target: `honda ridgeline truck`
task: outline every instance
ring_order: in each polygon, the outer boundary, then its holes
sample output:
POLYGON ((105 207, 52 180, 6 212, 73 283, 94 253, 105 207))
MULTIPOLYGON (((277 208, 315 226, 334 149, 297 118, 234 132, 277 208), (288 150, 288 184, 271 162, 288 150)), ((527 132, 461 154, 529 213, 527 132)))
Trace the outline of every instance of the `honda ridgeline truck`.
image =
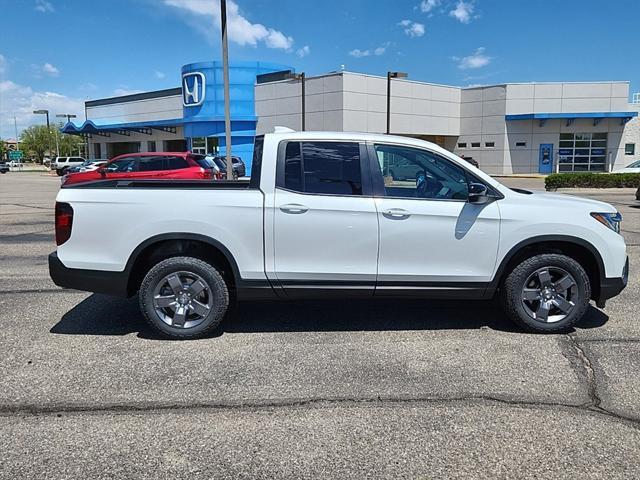
POLYGON ((58 286, 126 297, 139 294, 139 306, 147 321, 162 334, 175 338, 194 338, 208 335, 219 326, 232 300, 322 298, 407 298, 488 299, 499 295, 508 317, 528 330, 540 332, 567 331, 584 315, 592 298, 600 308, 626 286, 629 266, 624 239, 620 234, 621 216, 612 205, 587 199, 508 188, 460 158, 433 144, 412 138, 358 133, 298 132, 279 127, 272 133, 256 137, 250 181, 205 181, 104 179, 61 187, 56 204, 56 252, 49 256, 50 276, 58 286), (398 178, 391 173, 399 164, 412 173, 398 178))

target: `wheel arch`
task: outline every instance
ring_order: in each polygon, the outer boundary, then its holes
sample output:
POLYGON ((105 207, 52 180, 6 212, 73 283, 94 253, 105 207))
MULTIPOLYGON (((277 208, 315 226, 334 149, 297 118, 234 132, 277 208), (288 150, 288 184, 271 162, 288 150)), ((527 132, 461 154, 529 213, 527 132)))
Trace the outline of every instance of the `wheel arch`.
POLYGON ((502 260, 496 271, 492 285, 494 291, 500 288, 508 273, 518 264, 525 259, 537 254, 548 253, 560 253, 576 260, 585 270, 590 280, 593 299, 598 299, 600 295, 600 286, 605 273, 604 263, 598 250, 589 242, 581 238, 565 235, 544 235, 529 238, 520 242, 511 248, 502 260))
POLYGON ((208 262, 220 270, 223 277, 232 289, 241 279, 236 260, 227 247, 217 240, 201 234, 182 232, 155 235, 146 240, 136 247, 129 257, 125 269, 127 276, 127 295, 132 296, 136 293, 146 273, 154 264, 163 259, 175 256, 192 256, 208 262))

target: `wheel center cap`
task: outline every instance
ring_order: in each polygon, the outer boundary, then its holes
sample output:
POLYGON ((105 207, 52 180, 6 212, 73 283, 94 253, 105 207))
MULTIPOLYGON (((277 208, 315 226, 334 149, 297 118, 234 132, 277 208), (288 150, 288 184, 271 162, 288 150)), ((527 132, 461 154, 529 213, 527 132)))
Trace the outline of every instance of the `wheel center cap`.
POLYGON ((189 303, 190 299, 188 294, 184 293, 183 293, 178 296, 178 302, 183 305, 189 303))

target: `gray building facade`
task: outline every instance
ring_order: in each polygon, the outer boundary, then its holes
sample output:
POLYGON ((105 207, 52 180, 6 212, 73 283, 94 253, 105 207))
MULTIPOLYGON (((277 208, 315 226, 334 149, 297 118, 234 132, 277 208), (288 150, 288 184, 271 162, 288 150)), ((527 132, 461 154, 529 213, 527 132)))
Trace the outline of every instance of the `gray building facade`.
MULTIPOLYGON (((610 171, 625 166, 639 157, 636 144, 640 143, 640 129, 637 116, 640 105, 629 103, 629 82, 549 83, 507 84, 466 88, 433 84, 404 79, 391 79, 389 133, 415 137, 434 142, 461 156, 473 157, 488 174, 540 173, 586 171, 610 171)), ((305 78, 305 129, 384 133, 387 128, 387 78, 343 71, 305 78)), ((301 80, 283 80, 257 84, 255 92, 257 123, 256 134, 268 132, 278 125, 300 130, 302 126, 301 80)))

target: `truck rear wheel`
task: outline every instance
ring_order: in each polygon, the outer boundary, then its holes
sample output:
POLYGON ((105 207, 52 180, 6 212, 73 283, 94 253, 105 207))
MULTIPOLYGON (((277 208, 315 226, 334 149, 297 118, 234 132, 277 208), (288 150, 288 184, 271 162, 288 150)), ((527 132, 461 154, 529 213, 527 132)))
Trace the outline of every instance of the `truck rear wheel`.
POLYGON ((526 259, 512 270, 506 278, 502 291, 503 308, 509 318, 527 330, 534 332, 562 332, 568 330, 583 317, 588 307, 591 294, 590 282, 587 274, 580 264, 571 258, 560 254, 541 254, 526 259))
POLYGON ((193 339, 207 336, 219 327, 229 306, 229 296, 228 289, 220 273, 211 265, 199 259, 191 257, 172 257, 162 261, 149 270, 140 286, 139 299, 140 308, 148 323, 156 330, 166 337, 177 339, 193 339))

